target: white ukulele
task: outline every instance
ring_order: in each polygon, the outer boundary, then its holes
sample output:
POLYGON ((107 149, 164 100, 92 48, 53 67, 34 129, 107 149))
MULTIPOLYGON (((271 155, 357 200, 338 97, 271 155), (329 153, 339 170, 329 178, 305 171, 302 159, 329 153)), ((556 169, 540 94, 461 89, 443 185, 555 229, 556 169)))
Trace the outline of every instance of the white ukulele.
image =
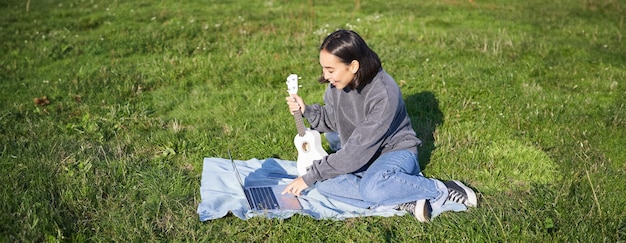
MULTIPOLYGON (((312 165, 313 161, 321 159, 329 154, 322 148, 321 141, 321 137, 319 132, 314 130, 306 129, 304 123, 300 109, 299 109, 293 113, 298 133, 294 139, 294 143, 298 152, 297 165, 297 169, 300 176, 301 176, 307 173, 307 168, 312 165)), ((287 85, 289 94, 297 94, 298 88, 298 74, 290 74, 287 79, 287 85)))

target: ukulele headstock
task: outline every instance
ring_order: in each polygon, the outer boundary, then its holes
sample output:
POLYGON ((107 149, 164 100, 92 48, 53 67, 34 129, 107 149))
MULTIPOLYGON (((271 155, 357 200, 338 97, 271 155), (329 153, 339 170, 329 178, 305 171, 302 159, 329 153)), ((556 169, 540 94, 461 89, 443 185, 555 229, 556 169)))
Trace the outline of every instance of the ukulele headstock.
POLYGON ((291 94, 297 94, 298 90, 298 80, 299 78, 297 74, 290 74, 287 78, 287 82, 286 82, 288 89, 288 93, 291 94))

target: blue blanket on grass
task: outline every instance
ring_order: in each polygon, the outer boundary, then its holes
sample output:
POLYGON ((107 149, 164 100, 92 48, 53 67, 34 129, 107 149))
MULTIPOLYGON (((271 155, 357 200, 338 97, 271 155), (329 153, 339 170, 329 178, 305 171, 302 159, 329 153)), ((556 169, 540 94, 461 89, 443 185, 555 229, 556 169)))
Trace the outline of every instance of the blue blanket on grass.
MULTIPOLYGON (((197 212, 201 221, 205 221, 224 217, 229 212, 241 219, 246 219, 259 216, 271 218, 288 218, 297 213, 310 216, 316 219, 329 219, 342 220, 348 218, 368 216, 385 216, 403 215, 407 212, 395 210, 391 207, 381 207, 374 209, 365 209, 346 204, 326 197, 321 194, 314 188, 309 190, 299 197, 303 210, 299 211, 269 212, 253 212, 249 210, 244 193, 236 176, 230 160, 221 158, 204 158, 200 190, 201 202, 198 206, 197 212)), ((272 174, 297 175, 296 163, 291 161, 269 158, 264 160, 252 159, 246 161, 234 160, 245 186, 255 186, 266 185, 287 184, 292 180, 277 178, 272 174)), ((464 205, 456 203, 446 203, 440 210, 431 212, 433 218, 444 211, 463 211, 467 209, 464 205)))

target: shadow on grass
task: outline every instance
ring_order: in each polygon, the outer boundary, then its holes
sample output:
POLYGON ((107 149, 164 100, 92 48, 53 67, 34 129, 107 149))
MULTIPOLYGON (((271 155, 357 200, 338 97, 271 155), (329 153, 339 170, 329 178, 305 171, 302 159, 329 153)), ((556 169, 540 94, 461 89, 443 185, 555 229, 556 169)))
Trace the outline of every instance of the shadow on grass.
POLYGON ((423 171, 431 159, 431 155, 436 148, 434 142, 434 136, 437 126, 443 125, 444 121, 443 114, 439 107, 439 103, 434 94, 428 91, 422 92, 410 95, 405 100, 407 111, 411 119, 412 124, 418 138, 422 139, 422 145, 418 149, 418 156, 420 167, 423 171))

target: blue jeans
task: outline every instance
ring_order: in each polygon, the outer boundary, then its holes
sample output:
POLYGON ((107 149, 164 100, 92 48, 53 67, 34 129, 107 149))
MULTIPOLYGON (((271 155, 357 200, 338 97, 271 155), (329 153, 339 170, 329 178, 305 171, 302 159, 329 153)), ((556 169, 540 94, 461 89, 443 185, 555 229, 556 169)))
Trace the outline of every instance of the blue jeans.
POLYGON ((439 201, 444 200, 443 197, 447 197, 447 189, 444 193, 445 188, 438 187, 435 180, 423 176, 417 161, 417 155, 408 150, 390 152, 383 154, 365 171, 352 174, 346 174, 342 175, 316 183, 315 185, 319 192, 326 196, 357 207, 366 208, 374 208, 380 206, 389 206, 423 199, 439 201))
POLYGON ((340 135, 336 132, 326 132, 328 133, 324 133, 324 135, 329 144, 330 149, 334 151, 337 151, 341 149, 341 144, 339 136, 340 135))

